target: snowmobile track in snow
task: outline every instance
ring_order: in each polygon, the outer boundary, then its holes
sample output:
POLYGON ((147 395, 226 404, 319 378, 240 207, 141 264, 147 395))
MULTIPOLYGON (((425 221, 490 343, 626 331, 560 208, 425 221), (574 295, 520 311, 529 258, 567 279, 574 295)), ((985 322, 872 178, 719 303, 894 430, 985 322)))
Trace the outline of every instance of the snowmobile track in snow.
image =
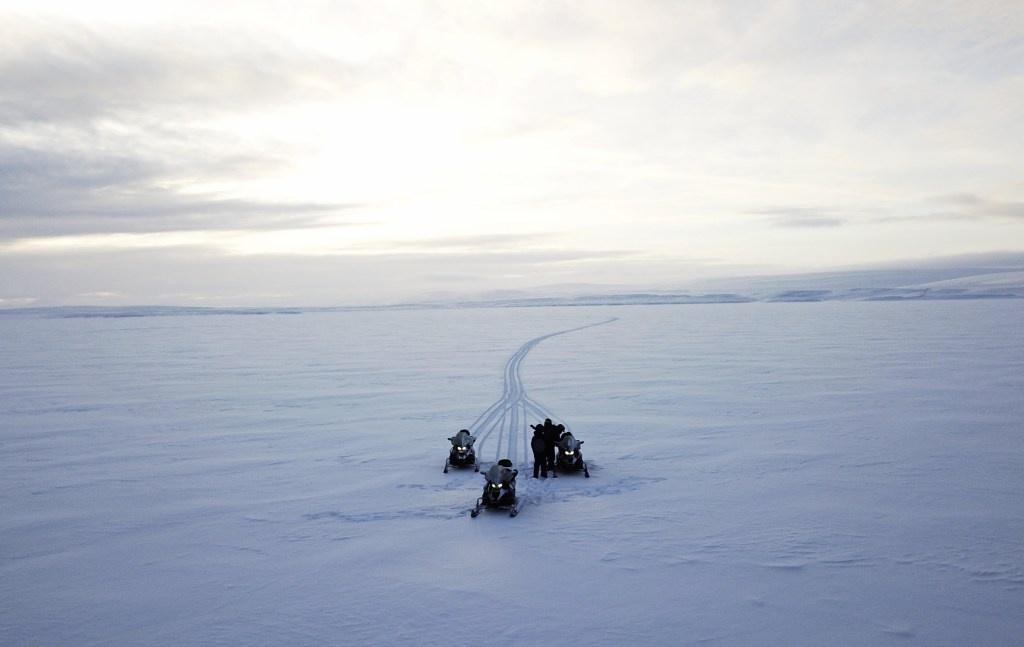
MULTIPOLYGON (((482 457, 485 443, 497 431, 493 461, 508 457, 522 472, 529 463, 531 454, 530 445, 531 435, 528 431, 527 421, 531 415, 540 420, 556 417, 548 409, 528 396, 522 381, 520 371, 522 363, 532 349, 546 339, 610 323, 618 319, 612 318, 607 320, 570 329, 550 333, 527 341, 505 363, 502 396, 485 410, 469 427, 470 432, 477 436, 476 448, 478 457, 482 457), (522 455, 518 453, 521 447, 522 455)), ((570 431, 569 425, 564 422, 566 431, 570 431)), ((525 504, 526 499, 524 494, 521 498, 525 504)))

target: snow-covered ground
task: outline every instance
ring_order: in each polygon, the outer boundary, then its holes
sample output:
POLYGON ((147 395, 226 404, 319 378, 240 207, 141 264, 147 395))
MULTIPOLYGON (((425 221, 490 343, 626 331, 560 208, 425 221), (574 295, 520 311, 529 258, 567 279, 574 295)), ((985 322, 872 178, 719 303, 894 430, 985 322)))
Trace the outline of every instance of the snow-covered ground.
POLYGON ((0 645, 452 644, 514 641, 518 644, 655 645, 1020 645, 1024 621, 1024 301, 762 303, 709 305, 318 312, 292 314, 60 318, 41 313, 0 315, 0 645), (523 403, 528 396, 581 437, 593 478, 526 479, 524 416, 497 428, 480 448, 485 461, 507 453, 521 464, 522 514, 467 514, 484 480, 470 470, 441 473, 450 436, 499 401, 523 403), (545 339, 515 355, 530 339, 618 317, 612 322, 545 339), (509 391, 502 380, 517 368, 522 383, 509 391))

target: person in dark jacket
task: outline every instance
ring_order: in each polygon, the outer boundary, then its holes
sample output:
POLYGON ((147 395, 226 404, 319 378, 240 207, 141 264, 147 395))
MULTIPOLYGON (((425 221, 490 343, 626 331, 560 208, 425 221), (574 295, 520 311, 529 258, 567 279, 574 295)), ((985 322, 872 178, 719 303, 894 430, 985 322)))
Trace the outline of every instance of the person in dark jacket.
POLYGON ((561 433, 556 425, 553 424, 550 418, 546 418, 543 427, 545 440, 547 444, 547 454, 548 466, 552 472, 553 477, 558 477, 555 470, 556 462, 557 443, 561 433))
POLYGON ((544 436, 543 429, 539 424, 535 426, 531 426, 534 430, 534 434, 531 440, 531 447, 534 457, 533 478, 538 478, 538 471, 546 479, 548 475, 548 459, 547 442, 544 436))

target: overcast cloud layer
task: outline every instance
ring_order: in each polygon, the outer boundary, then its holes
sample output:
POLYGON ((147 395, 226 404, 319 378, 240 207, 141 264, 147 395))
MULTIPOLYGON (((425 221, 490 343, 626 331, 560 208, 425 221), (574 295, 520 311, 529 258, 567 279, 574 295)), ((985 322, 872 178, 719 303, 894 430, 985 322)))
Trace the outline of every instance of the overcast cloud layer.
POLYGON ((799 271, 1024 249, 1024 13, 1016 2, 827 3, 811 2, 521 2, 176 3, 172 6, 0 1, 0 305, 81 303, 344 304, 559 283, 680 284, 699 277, 799 271))

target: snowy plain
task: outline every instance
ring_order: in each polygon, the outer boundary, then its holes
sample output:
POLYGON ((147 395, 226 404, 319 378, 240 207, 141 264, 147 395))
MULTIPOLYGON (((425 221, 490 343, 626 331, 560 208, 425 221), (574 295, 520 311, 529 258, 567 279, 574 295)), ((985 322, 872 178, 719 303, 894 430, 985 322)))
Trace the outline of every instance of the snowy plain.
POLYGON ((767 303, 97 317, 68 316, 60 310, 0 315, 0 645, 259 645, 483 643, 625 645, 1020 645, 1024 631, 1024 300, 984 301, 767 303), (523 355, 519 373, 526 393, 581 437, 593 478, 530 479, 522 445, 485 441, 482 460, 516 452, 523 511, 514 519, 500 513, 468 514, 484 480, 470 470, 441 473, 450 435, 474 421, 502 396, 505 364, 530 339, 615 318, 613 322, 542 340, 523 355))

